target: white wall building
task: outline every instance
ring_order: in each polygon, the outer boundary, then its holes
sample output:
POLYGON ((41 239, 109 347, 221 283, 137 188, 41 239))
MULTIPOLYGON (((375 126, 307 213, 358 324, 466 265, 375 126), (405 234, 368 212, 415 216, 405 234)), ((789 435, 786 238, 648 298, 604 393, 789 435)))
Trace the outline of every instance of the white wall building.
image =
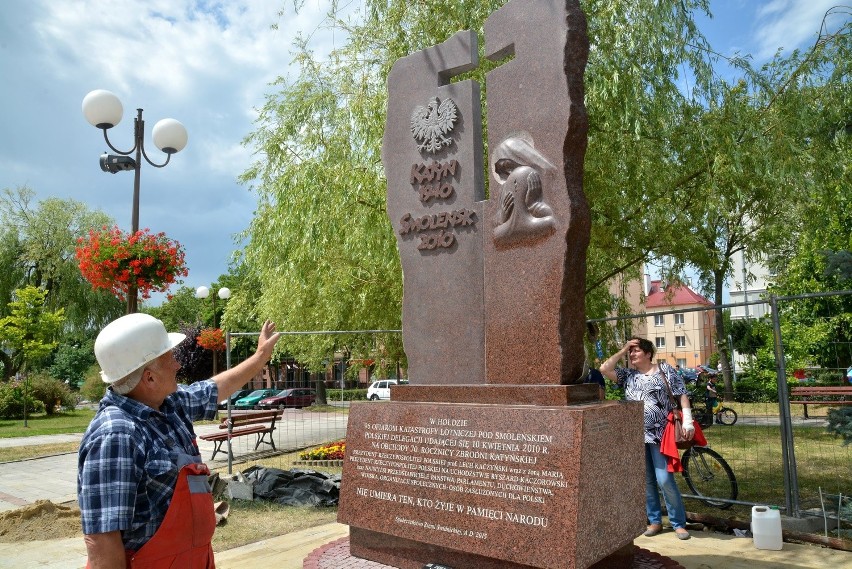
MULTIPOLYGON (((765 298, 768 285, 772 282, 773 276, 765 265, 759 262, 748 263, 745 259, 743 252, 739 251, 732 256, 731 261, 734 268, 734 276, 728 279, 726 285, 728 289, 730 298, 730 304, 737 304, 757 301, 765 298)), ((770 307, 768 303, 763 302, 758 304, 749 304, 742 306, 735 306, 730 309, 731 320, 748 319, 758 319, 768 316, 770 312, 770 307)), ((747 358, 734 351, 734 360, 735 372, 739 372, 747 358)))

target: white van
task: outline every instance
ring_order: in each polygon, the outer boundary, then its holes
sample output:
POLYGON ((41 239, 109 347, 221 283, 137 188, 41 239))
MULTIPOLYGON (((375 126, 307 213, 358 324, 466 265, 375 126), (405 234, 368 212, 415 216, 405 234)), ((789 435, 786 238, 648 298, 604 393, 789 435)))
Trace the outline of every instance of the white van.
POLYGON ((397 380, 380 380, 378 381, 374 381, 369 387, 367 391, 367 399, 371 401, 384 400, 390 400, 390 386, 398 384, 397 380))

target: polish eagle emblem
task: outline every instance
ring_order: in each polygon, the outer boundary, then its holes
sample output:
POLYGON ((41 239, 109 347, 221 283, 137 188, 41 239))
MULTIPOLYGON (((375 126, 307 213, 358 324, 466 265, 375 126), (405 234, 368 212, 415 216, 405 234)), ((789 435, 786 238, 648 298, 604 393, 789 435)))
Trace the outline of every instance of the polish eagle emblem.
POLYGON ((447 98, 440 102, 437 97, 430 99, 426 106, 417 106, 414 110, 411 117, 411 132, 418 145, 419 150, 435 153, 452 144, 453 140, 445 135, 450 134, 455 125, 458 114, 458 108, 452 99, 447 98))

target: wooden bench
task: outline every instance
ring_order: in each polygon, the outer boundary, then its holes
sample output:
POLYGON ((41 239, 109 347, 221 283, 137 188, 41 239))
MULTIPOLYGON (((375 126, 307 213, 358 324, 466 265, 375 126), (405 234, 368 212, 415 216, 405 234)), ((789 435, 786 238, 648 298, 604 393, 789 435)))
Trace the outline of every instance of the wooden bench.
POLYGON ((283 415, 281 410, 265 411, 232 414, 230 421, 227 416, 222 417, 219 426, 220 431, 198 436, 202 440, 214 442, 215 446, 210 460, 213 460, 218 452, 224 452, 221 446, 230 439, 242 436, 256 435, 255 451, 261 443, 269 444, 275 451, 276 449, 272 434, 275 429, 275 423, 283 415))
POLYGON ((791 391, 791 397, 790 404, 801 404, 804 408, 804 418, 809 418, 808 411, 808 405, 826 405, 830 406, 839 405, 848 405, 852 404, 852 386, 838 386, 836 387, 793 387, 791 391))

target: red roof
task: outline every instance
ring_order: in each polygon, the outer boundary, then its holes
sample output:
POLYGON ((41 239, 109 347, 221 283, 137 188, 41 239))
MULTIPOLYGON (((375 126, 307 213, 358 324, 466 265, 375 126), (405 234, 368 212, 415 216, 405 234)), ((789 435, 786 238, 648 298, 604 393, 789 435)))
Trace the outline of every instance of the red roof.
POLYGON ((701 305, 711 305, 714 304, 685 285, 677 283, 669 285, 664 289, 660 280, 651 281, 651 287, 646 299, 646 308, 671 307, 701 305))

